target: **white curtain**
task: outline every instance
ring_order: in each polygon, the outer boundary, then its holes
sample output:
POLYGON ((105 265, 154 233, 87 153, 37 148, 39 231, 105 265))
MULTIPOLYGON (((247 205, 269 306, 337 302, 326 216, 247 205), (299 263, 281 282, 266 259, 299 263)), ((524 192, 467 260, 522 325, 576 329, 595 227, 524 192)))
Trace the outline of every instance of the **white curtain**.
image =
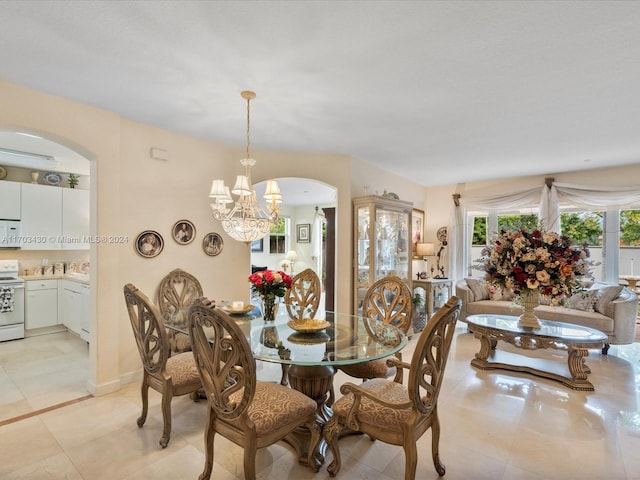
POLYGON ((560 202, 592 209, 597 208, 629 207, 640 204, 640 187, 617 187, 589 186, 554 182, 550 186, 536 187, 529 188, 519 192, 503 193, 493 193, 469 191, 457 197, 457 206, 455 201, 448 228, 450 251, 450 276, 455 279, 463 278, 465 265, 463 264, 465 249, 463 234, 465 230, 466 210, 471 208, 488 211, 497 210, 507 210, 531 206, 538 203, 540 207, 539 216, 542 227, 546 230, 560 233, 560 202))
POLYGON ((458 202, 454 204, 448 227, 449 246, 451 254, 449 258, 449 276, 455 279, 462 278, 465 274, 464 256, 465 252, 464 236, 466 217, 466 210, 472 208, 491 211, 529 207, 538 203, 540 196, 540 187, 533 187, 522 191, 507 193, 502 192, 497 193, 482 191, 470 191, 457 198, 458 202))

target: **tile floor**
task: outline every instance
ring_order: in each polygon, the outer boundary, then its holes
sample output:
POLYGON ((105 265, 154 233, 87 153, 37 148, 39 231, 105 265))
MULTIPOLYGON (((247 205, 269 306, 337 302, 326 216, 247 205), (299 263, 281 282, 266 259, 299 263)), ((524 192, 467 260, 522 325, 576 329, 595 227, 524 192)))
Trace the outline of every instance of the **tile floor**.
MULTIPOLYGON (((461 323, 456 333, 439 404, 442 432, 440 447, 441 457, 447 467, 446 479, 527 479, 640 479, 640 344, 612 347, 607 357, 593 350, 586 360, 593 372, 590 378, 596 387, 596 392, 576 392, 554 382, 523 375, 478 371, 469 366, 469 361, 478 349, 478 343, 461 323)), ((164 451, 158 444, 162 426, 158 395, 151 390, 149 419, 141 430, 135 424, 140 411, 139 386, 136 382, 109 396, 89 399, 0 427, 0 479, 85 479, 90 480, 197 479, 203 467, 203 427, 206 415, 206 403, 194 403, 186 397, 173 399, 173 431, 170 445, 164 451)), ((337 478, 387 480, 403 478, 404 460, 403 450, 360 436, 342 438, 343 466, 337 478)), ((325 466, 316 475, 295 461, 292 450, 284 443, 258 451, 257 470, 259 479, 297 479, 328 478, 325 466)), ((242 449, 217 436, 213 478, 220 480, 243 479, 242 449)), ((430 435, 428 431, 419 441, 418 479, 438 479, 430 458, 430 435)), ((259 377, 269 380, 279 380, 281 367, 259 364, 259 377)), ((340 373, 336 377, 336 386, 348 379, 340 373)), ((564 360, 563 353, 557 353, 558 362, 564 360)))
POLYGON ((86 387, 89 371, 88 344, 72 333, 64 332, 30 337, 25 339, 0 343, 0 422, 12 418, 83 396, 89 395, 86 387))

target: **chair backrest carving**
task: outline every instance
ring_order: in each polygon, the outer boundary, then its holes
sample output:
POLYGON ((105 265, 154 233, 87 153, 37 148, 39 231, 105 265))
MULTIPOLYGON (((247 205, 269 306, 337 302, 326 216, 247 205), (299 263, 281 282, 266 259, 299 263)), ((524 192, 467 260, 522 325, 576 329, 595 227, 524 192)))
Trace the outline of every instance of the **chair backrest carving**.
POLYGON ((290 317, 299 319, 306 318, 313 318, 316 314, 319 307, 322 288, 320 280, 317 274, 311 269, 307 268, 293 277, 291 286, 286 293, 284 299, 290 317))
POLYGON ((412 324, 413 304, 411 291, 406 283, 401 279, 394 275, 389 275, 378 280, 372 284, 365 294, 362 304, 362 316, 372 320, 378 320, 393 325, 407 333, 412 324))
POLYGON ((169 353, 169 348, 166 331, 158 309, 145 294, 129 283, 124 288, 125 301, 137 346, 145 370, 150 374, 155 376, 160 372, 164 371, 169 353))
POLYGON ((203 290, 200 283, 197 278, 185 271, 179 268, 173 270, 163 278, 160 284, 158 294, 158 307, 162 316, 165 321, 169 321, 178 326, 187 327, 186 321, 187 307, 195 300, 203 296, 203 290))
POLYGON ((202 297, 191 304, 189 311, 189 329, 192 345, 192 349, 209 405, 218 417, 231 421, 245 415, 255 393, 256 383, 256 371, 255 362, 245 335, 235 321, 221 310, 202 297))
POLYGON ((456 297, 451 297, 443 307, 439 309, 429 321, 425 329, 420 335, 413 354, 407 387, 409 392, 409 397, 420 414, 429 415, 437 405, 437 401, 443 377, 455 328, 462 306, 462 300, 456 297))

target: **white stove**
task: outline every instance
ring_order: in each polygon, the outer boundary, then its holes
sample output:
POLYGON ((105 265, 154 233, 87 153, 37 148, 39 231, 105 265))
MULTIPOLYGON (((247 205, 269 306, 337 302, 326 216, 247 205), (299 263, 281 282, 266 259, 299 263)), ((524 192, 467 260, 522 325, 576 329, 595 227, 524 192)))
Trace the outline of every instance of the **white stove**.
POLYGON ((16 260, 0 260, 0 341, 4 341, 24 338, 24 280, 18 277, 19 267, 19 262, 16 260))

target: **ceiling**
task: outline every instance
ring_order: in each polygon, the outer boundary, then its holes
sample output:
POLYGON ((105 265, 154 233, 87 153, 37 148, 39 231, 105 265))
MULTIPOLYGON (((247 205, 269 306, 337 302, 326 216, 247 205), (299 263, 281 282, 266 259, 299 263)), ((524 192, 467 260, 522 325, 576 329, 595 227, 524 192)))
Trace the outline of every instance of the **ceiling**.
POLYGON ((243 1, 44 1, 3 1, 0 19, 0 78, 119 113, 126 118, 240 148, 245 143, 245 104, 238 93, 249 88, 258 94, 251 106, 251 141, 256 150, 296 151, 351 155, 428 186, 640 163, 640 2, 528 1, 389 1, 243 1))

